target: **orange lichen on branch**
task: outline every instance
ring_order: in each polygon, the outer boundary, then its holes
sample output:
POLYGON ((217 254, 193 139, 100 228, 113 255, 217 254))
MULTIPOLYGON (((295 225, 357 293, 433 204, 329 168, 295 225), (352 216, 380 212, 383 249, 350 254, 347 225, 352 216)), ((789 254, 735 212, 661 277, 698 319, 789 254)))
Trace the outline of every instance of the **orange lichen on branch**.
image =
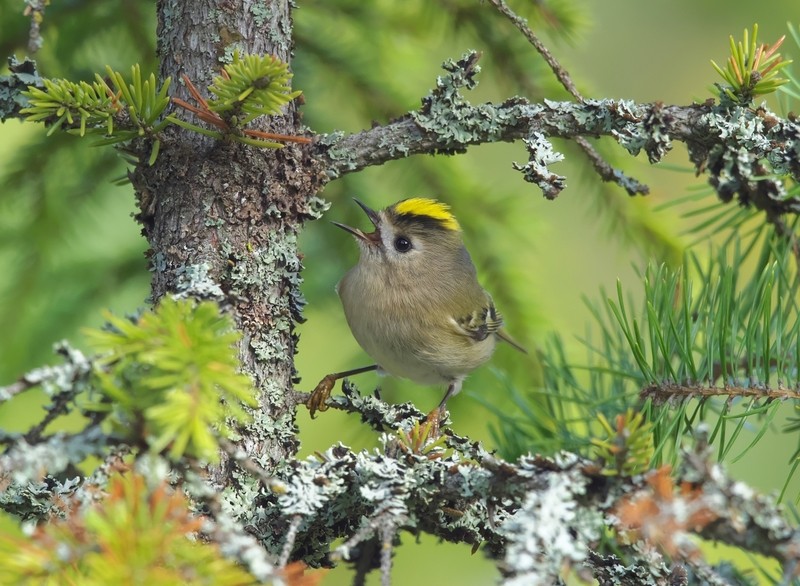
POLYGON ((670 556, 684 558, 694 558, 701 555, 698 548, 690 538, 691 533, 697 534, 719 517, 705 500, 703 490, 687 482, 682 482, 679 486, 675 486, 669 466, 664 466, 652 472, 647 479, 648 487, 624 498, 615 509, 620 531, 657 547, 670 556))
POLYGON ((318 569, 307 573, 308 566, 304 563, 300 561, 288 563, 282 571, 288 586, 317 586, 328 571, 325 569, 318 569))

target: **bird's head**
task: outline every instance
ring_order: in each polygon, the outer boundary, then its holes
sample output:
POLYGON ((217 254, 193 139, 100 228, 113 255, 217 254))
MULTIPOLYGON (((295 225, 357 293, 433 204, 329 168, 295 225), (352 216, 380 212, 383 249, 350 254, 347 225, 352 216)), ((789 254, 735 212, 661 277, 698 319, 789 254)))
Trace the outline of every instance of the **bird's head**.
POLYGON ((332 222, 337 226, 352 234, 358 243, 362 253, 362 262, 379 263, 384 266, 403 267, 419 270, 440 264, 444 260, 453 258, 454 253, 459 256, 463 246, 459 224, 446 204, 427 198, 409 198, 378 211, 373 210, 360 201, 355 200, 366 214, 374 227, 374 231, 368 232, 339 223, 332 222))

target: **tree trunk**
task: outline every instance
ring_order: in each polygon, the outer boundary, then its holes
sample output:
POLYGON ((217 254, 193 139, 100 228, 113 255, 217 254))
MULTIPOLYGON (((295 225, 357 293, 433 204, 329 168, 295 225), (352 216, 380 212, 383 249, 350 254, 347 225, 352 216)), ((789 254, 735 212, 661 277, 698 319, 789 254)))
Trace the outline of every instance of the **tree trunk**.
MULTIPOLYGON (((251 426, 243 432, 239 445, 266 467, 294 454, 297 448, 291 392, 295 371, 292 363, 297 344, 293 323, 299 319, 303 301, 298 290, 301 265, 295 238, 304 220, 317 215, 308 202, 315 191, 309 147, 290 145, 283 149, 263 149, 221 141, 177 128, 165 141, 155 165, 140 164, 132 175, 140 208, 139 218, 150 246, 153 300, 170 292, 215 299, 232 311, 243 335, 239 348, 244 371, 252 376, 261 402, 251 426)), ((241 53, 272 54, 289 63, 292 51, 292 22, 288 0, 254 2, 247 0, 201 1, 163 0, 158 3, 158 48, 161 79, 172 77, 172 94, 192 102, 181 79, 185 74, 204 96, 212 79, 237 48, 241 53)), ((259 120, 259 130, 295 135, 300 128, 295 103, 287 105, 284 115, 259 120)), ((224 460, 214 479, 226 485, 228 468, 224 460)))

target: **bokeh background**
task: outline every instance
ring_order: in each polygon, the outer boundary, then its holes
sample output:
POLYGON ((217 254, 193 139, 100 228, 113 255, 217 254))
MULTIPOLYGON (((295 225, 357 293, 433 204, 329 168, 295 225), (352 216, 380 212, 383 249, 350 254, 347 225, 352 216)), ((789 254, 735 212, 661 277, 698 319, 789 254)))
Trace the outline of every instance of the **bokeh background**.
MULTIPOLYGON (((298 365, 303 387, 309 389, 325 374, 368 364, 369 360, 350 336, 334 290, 336 282, 358 256, 351 238, 326 220, 363 226, 367 223, 351 197, 380 208, 407 196, 434 196, 452 205, 484 283, 504 313, 511 333, 532 350, 556 333, 575 362, 582 363, 587 352, 580 341, 593 321, 583 298, 600 302, 619 279, 635 296, 641 289, 637 272, 649 261, 676 263, 696 234, 687 234, 686 206, 661 210, 659 206, 704 185, 690 170, 682 145, 677 144, 663 165, 653 167, 606 139, 596 143, 609 160, 652 188, 649 197, 629 198, 621 189, 600 183, 581 154, 568 142, 555 143, 568 159, 552 168, 568 178, 568 186, 556 201, 547 201, 510 164, 528 158, 521 144, 485 145, 455 157, 417 157, 394 162, 331 183, 322 194, 332 205, 324 220, 307 225, 302 235, 307 322, 300 326, 301 342, 298 365)), ((83 348, 82 328, 101 325, 103 308, 123 315, 145 305, 150 290, 144 240, 131 216, 135 212, 131 186, 114 182, 125 176, 125 162, 111 149, 94 148, 73 136, 44 137, 44 128, 12 121, 0 126, 0 385, 9 383, 31 367, 54 361, 51 345, 64 337, 83 348)), ((480 0, 373 0, 298 1, 294 85, 305 93, 304 121, 314 132, 354 132, 414 110, 442 72, 440 63, 473 48, 483 52, 478 88, 468 96, 473 101, 500 101, 517 94, 535 99, 567 99, 539 57, 504 17, 480 0)), ((635 0, 508 2, 526 16, 587 96, 682 104, 706 100, 716 76, 708 60, 725 61, 729 37, 758 22, 761 39, 769 43, 786 33, 786 21, 798 21, 797 3, 790 0, 645 3, 635 0)), ((143 0, 55 1, 44 16, 44 46, 36 57, 42 75, 89 80, 107 64, 125 72, 134 61, 155 72, 155 4, 143 0)), ((469 378, 461 395, 449 403, 455 430, 495 446, 497 417, 481 403, 489 402, 497 409, 515 409, 504 388, 533 392, 541 379, 536 360, 502 346, 493 361, 469 378)), ((431 583, 488 584, 498 577, 493 565, 463 546, 452 546, 406 534, 395 558, 398 585, 423 577, 431 583)), ((339 441, 356 448, 377 445, 375 434, 361 427, 357 418, 328 410, 312 422, 302 409, 298 416, 304 457, 339 441)), ((729 470, 761 491, 774 491, 782 485, 796 444, 775 433, 729 470)), ((386 401, 412 401, 423 411, 436 406, 443 392, 369 374, 356 381, 364 393, 379 385, 386 401)), ((28 23, 19 0, 0 0, 0 55, 25 55, 28 23)), ((0 429, 20 429, 41 410, 42 399, 33 395, 0 407, 0 429)), ((329 573, 324 584, 349 584, 352 576, 345 567, 329 573)), ((800 51, 788 42, 782 53, 797 58, 800 51)), ((798 495, 797 481, 787 494, 798 495)), ((725 558, 729 551, 708 552, 725 558)))

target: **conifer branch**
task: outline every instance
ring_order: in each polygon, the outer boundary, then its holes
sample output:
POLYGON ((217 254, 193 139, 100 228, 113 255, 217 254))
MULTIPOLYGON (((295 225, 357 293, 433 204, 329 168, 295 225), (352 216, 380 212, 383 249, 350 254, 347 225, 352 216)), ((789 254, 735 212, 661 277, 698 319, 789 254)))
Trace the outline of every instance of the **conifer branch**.
POLYGON ((663 383, 648 385, 641 390, 640 396, 644 399, 652 399, 655 404, 662 404, 673 399, 689 399, 693 398, 702 399, 713 397, 744 398, 750 398, 772 400, 800 400, 800 390, 781 386, 773 387, 725 385, 721 387, 696 384, 681 384, 663 383))
POLYGON ((311 139, 307 137, 283 135, 244 127, 260 116, 279 114, 281 107, 298 97, 301 91, 291 91, 290 84, 291 75, 286 64, 274 57, 251 55, 240 56, 237 50, 233 56, 232 62, 224 67, 209 88, 214 98, 206 100, 186 74, 182 75, 182 79, 198 106, 194 106, 180 98, 172 97, 173 103, 194 114, 202 121, 215 127, 220 131, 209 131, 173 116, 166 119, 184 128, 220 139, 226 138, 254 146, 268 148, 282 148, 282 144, 274 141, 292 142, 304 144, 310 143, 311 139))

